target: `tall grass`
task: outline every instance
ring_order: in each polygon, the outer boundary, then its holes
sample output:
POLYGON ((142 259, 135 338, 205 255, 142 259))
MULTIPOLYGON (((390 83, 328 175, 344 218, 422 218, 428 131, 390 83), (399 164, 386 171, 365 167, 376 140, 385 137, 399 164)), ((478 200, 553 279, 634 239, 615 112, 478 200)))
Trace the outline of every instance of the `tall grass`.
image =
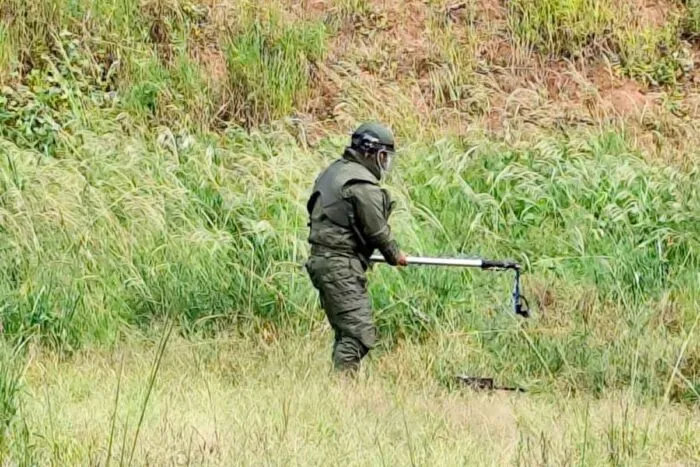
POLYGON ((646 27, 636 31, 628 30, 622 30, 618 32, 620 64, 627 75, 648 84, 656 86, 663 85, 675 85, 689 75, 692 65, 691 51, 681 45, 679 19, 675 20, 660 27, 646 27))
MULTIPOLYGON (((195 3, 160 1, 8 1, 12 22, 0 26, 0 144, 0 429, 0 454, 12 453, 16 460, 96 463, 153 454, 159 463, 173 462, 172 450, 201 435, 204 441, 180 456, 223 463, 232 458, 260 461, 246 446, 258 445, 269 462, 313 458, 325 463, 351 453, 347 443, 331 436, 351 425, 368 428, 374 438, 350 435, 357 446, 375 443, 379 456, 415 463, 461 462, 479 452, 485 457, 506 432, 502 461, 571 463, 605 458, 612 464, 681 458, 697 460, 696 426, 666 426, 638 411, 640 401, 671 402, 696 406, 700 400, 700 347, 698 333, 700 298, 700 173, 693 163, 684 169, 658 164, 634 149, 626 135, 611 127, 508 135, 503 142, 484 137, 476 128, 451 137, 415 111, 403 85, 380 86, 352 63, 336 62, 335 129, 315 132, 313 140, 295 137, 287 126, 324 77, 310 72, 315 62, 329 58, 336 32, 315 15, 300 23, 283 3, 237 4, 223 18, 195 3), (378 114, 388 118, 400 136, 398 165, 386 182, 399 204, 391 224, 404 250, 412 254, 512 258, 524 265, 524 292, 533 307, 533 319, 521 321, 511 313, 512 275, 504 273, 417 268, 398 270, 379 265, 370 270, 370 289, 381 340, 367 364, 385 379, 360 382, 357 401, 321 380, 330 336, 317 297, 302 267, 308 253, 305 202, 316 173, 341 153, 354 120, 378 114), (476 435, 451 416, 464 405, 454 384, 455 372, 496 377, 501 383, 521 386, 544 398, 519 408, 519 418, 506 427, 480 427, 476 435), (163 340, 149 378, 135 354, 119 372, 117 392, 107 381, 111 366, 84 356, 139 334, 154 335, 165 322, 187 338, 215 337, 216 346, 175 353, 170 364, 163 340), (56 370, 47 380, 30 374, 26 398, 18 391, 24 380, 22 346, 35 345, 49 367, 54 356, 71 356, 79 374, 56 370), (203 420, 170 399, 199 406, 206 399, 219 418, 203 420), (171 407, 182 407, 177 429, 154 421, 171 407), (187 417, 215 427, 209 437, 182 427, 187 417), (595 408, 551 402, 582 393, 595 408), (623 392, 626 406, 611 408, 611 399, 623 392), (449 433, 472 433, 466 447, 449 433), (104 404, 104 394, 115 394, 114 405, 104 404), (435 417, 435 400, 447 405, 435 417), (225 443, 227 433, 235 433, 237 442, 225 443), (85 427, 84 440, 71 426, 85 427), (563 433, 555 430, 566 412, 563 433), (88 402, 75 409, 78 395, 88 402)), ((551 58, 582 56, 595 49, 617 56, 626 74, 655 83, 673 83, 679 72, 677 25, 639 29, 625 26, 609 1, 511 1, 508 19, 515 45, 551 58), (662 43, 671 44, 671 53, 658 51, 662 43)), ((439 62, 422 83, 434 108, 486 116, 492 97, 477 81, 481 64, 472 55, 481 36, 440 11, 431 21, 430 50, 439 62)), ((369 2, 342 0, 329 20, 353 20, 374 10, 369 2)), ((684 408, 655 415, 677 423, 684 408)))
POLYGON ((261 122, 269 122, 290 114, 300 105, 308 92, 310 63, 321 58, 325 48, 325 26, 321 23, 283 25, 278 17, 272 16, 268 18, 255 18, 248 22, 243 30, 234 32, 227 43, 226 55, 233 96, 237 100, 233 105, 236 116, 241 122, 249 125, 261 122))
POLYGON ((474 34, 461 35, 456 31, 457 27, 450 22, 444 20, 444 12, 439 12, 432 18, 430 27, 431 41, 438 56, 440 65, 436 67, 431 67, 429 74, 431 83, 432 98, 438 107, 454 107, 477 114, 482 109, 478 97, 473 94, 474 87, 468 86, 474 83, 475 51, 475 45, 479 38, 474 34))
POLYGON ((687 37, 695 41, 697 41, 700 30, 700 3, 696 0, 687 0, 686 5, 688 10, 685 18, 683 22, 684 26, 684 31, 687 37))
POLYGON ((334 19, 340 21, 340 23, 360 20, 363 18, 367 17, 372 14, 373 10, 372 2, 365 0, 334 0, 332 3, 333 7, 334 19))
POLYGON ((12 21, 0 30, 0 64, 4 64, 2 78, 9 81, 9 71, 14 70, 18 78, 10 82, 15 93, 7 97, 17 108, 10 109, 19 122, 9 121, 10 128, 19 126, 18 135, 25 130, 21 123, 31 119, 34 107, 46 107, 51 117, 38 117, 40 121, 53 120, 52 131, 64 126, 60 120, 66 113, 55 100, 75 97, 74 86, 108 91, 110 100, 116 100, 132 114, 140 117, 143 123, 169 122, 175 113, 184 127, 217 127, 232 123, 250 125, 270 122, 290 114, 308 98, 311 64, 323 57, 326 49, 326 27, 321 21, 295 22, 283 17, 281 5, 228 5, 223 15, 216 13, 220 8, 208 8, 195 2, 111 0, 100 2, 79 1, 68 4, 55 4, 49 0, 41 0, 30 5, 12 0, 6 8, 12 21), (50 96, 44 98, 45 89, 35 89, 36 80, 49 83, 50 96), (25 89, 18 85, 28 86, 29 96, 18 102, 14 94, 25 89), (52 67, 56 67, 64 80, 54 81, 52 67), (12 44, 20 44, 17 51, 12 44))
MULTIPOLYGON (((16 20, 8 37, 29 34, 17 59, 31 67, 4 90, 0 106, 0 313, 6 337, 20 342, 36 339, 63 352, 113 342, 121 328, 141 328, 173 318, 186 335, 226 330, 271 332, 284 326, 304 335, 323 317, 302 266, 307 251, 305 202, 312 179, 321 167, 339 155, 347 141, 335 132, 318 140, 313 154, 278 123, 299 108, 311 86, 309 64, 325 56, 328 29, 318 20, 295 24, 274 8, 246 10, 239 23, 230 24, 216 40, 226 64, 224 89, 211 90, 206 65, 194 56, 194 30, 205 30, 209 20, 196 10, 168 2, 120 2, 59 4, 47 1, 25 4, 13 1, 16 20), (86 33, 83 27, 95 23, 108 38, 129 30, 121 47, 86 33), (115 53, 115 63, 98 58, 115 53)), ((550 387, 601 394, 612 388, 630 388, 634 396, 696 401, 700 352, 696 342, 700 229, 697 171, 656 166, 631 149, 624 135, 602 129, 498 143, 469 132, 470 141, 451 136, 434 142, 419 141, 416 132, 404 132, 400 168, 390 181, 400 205, 393 224, 405 251, 419 254, 511 257, 525 264, 526 290, 535 306, 535 320, 519 324, 510 313, 510 276, 489 273, 414 269, 400 272, 380 267, 372 270, 372 297, 385 350, 404 340, 424 339, 436 333, 459 334, 462 350, 445 348, 432 370, 442 379, 466 359, 474 371, 489 370, 538 390, 550 387)), ((606 2, 513 2, 511 21, 518 37, 548 54, 565 54, 581 48, 604 33, 611 18, 606 2)), ((484 104, 467 89, 473 68, 458 36, 448 34, 441 45, 445 69, 432 75, 438 105, 484 104)), ((385 112, 391 104, 373 95, 354 102, 352 94, 342 102, 361 112, 385 112)), ((403 107, 393 112, 398 127, 410 120, 414 109, 403 107)), ((363 2, 343 2, 344 6, 361 7, 363 2)))
POLYGON ((696 8, 692 2, 687 5, 686 10, 679 14, 669 7, 666 20, 659 23, 643 17, 650 14, 634 5, 623 2, 583 0, 551 0, 541 1, 520 0, 509 3, 509 24, 515 42, 519 47, 540 52, 550 59, 594 59, 604 57, 626 75, 647 84, 658 86, 673 86, 691 76, 692 65, 691 52, 680 42, 683 35, 692 37, 693 24, 696 8))
MULTIPOLYGON (((379 267, 372 272, 371 286, 380 332, 386 344, 440 332, 477 331, 471 343, 482 350, 472 364, 536 386, 553 378, 567 389, 599 391, 632 384, 638 395, 661 396, 672 374, 680 347, 692 325, 698 300, 698 173, 652 166, 630 152, 621 136, 601 133, 568 140, 548 138, 533 146, 517 147, 481 141, 469 149, 456 140, 445 140, 429 147, 418 144, 406 146, 393 188, 400 203, 394 224, 404 249, 421 254, 511 257, 525 264, 526 286, 538 316, 530 325, 516 325, 510 311, 511 278, 497 274, 427 270, 397 272, 379 267)), ((90 342, 110 341, 122 324, 140 326, 175 315, 186 332, 234 327, 258 330, 264 323, 305 332, 320 316, 315 297, 301 266, 306 254, 304 201, 315 171, 341 151, 343 140, 328 139, 319 149, 322 158, 305 152, 286 133, 251 134, 231 130, 224 138, 175 135, 163 128, 161 135, 120 138, 81 133, 82 145, 72 140, 73 155, 36 164, 33 154, 3 144, 2 242, 4 249, 0 289, 6 298, 2 316, 8 336, 35 336, 68 351, 90 342)), ((688 364, 700 351, 694 343, 685 349, 680 373, 692 382, 697 369, 688 364)), ((672 377, 680 393, 692 394, 692 388, 672 377)), ((455 362, 444 356, 443 367, 448 371, 455 362)))
POLYGON ((11 444, 13 433, 20 433, 16 428, 16 419, 19 414, 19 401, 23 372, 23 360, 20 346, 11 346, 3 342, 0 346, 0 459, 3 459, 11 444))
MULTIPOLYGON (((623 465, 696 464, 700 456, 700 426, 695 408, 670 405, 639 405, 622 393, 609 393, 597 400, 583 396, 477 393, 462 388, 449 390, 431 376, 435 353, 454 336, 435 336, 423 345, 407 344, 383 359, 368 358, 368 369, 353 383, 328 374, 331 337, 319 328, 303 339, 278 336, 266 340, 253 336, 193 342, 174 338, 163 355, 159 375, 152 388, 148 411, 144 415, 133 463, 213 465, 248 464, 310 464, 495 465, 623 465)), ((153 342, 131 338, 113 351, 87 350, 67 361, 50 354, 40 353, 29 374, 24 416, 28 429, 33 465, 50 463, 116 465, 122 457, 126 465, 152 364, 153 342), (113 394, 120 380, 119 404, 105 403, 113 394), (109 461, 109 439, 113 430, 115 441, 109 461), (50 395, 50 411, 45 394, 50 395)), ((13 444, 6 460, 21 463, 26 455, 24 445, 13 444)))
POLYGON ((544 1, 518 0, 509 3, 511 27, 516 37, 521 39, 526 44, 536 48, 551 56, 567 56, 580 55, 584 48, 590 45, 606 33, 612 26, 615 14, 610 1, 586 0, 548 0, 544 1))
POLYGON ((12 63, 15 58, 15 49, 8 32, 8 27, 3 23, 0 27, 0 84, 4 84, 10 77, 12 67, 12 63))

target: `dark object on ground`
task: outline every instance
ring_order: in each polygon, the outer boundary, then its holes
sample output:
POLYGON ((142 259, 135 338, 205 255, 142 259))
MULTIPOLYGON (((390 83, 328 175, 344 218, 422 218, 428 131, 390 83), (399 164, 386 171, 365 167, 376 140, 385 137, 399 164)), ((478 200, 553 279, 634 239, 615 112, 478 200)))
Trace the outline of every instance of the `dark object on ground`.
POLYGON ((495 391, 493 390, 503 391, 526 392, 526 390, 522 388, 514 387, 505 387, 495 386, 493 378, 470 377, 462 375, 456 376, 457 380, 475 390, 484 390, 495 391))

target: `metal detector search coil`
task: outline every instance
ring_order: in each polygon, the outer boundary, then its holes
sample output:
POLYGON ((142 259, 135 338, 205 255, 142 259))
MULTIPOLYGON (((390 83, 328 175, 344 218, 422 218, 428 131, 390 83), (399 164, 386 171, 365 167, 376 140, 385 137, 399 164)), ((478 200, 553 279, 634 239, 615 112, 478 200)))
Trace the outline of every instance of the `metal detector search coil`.
MULTIPOLYGON (((517 262, 496 260, 470 259, 444 258, 437 258, 408 256, 407 261, 408 265, 429 265, 478 268, 486 270, 498 270, 511 269, 515 271, 515 276, 513 294, 513 305, 515 314, 522 316, 526 318, 530 317, 529 305, 526 299, 521 295, 520 288, 520 266, 517 262)), ((369 260, 372 262, 386 263, 385 258, 381 255, 372 255, 369 260)))

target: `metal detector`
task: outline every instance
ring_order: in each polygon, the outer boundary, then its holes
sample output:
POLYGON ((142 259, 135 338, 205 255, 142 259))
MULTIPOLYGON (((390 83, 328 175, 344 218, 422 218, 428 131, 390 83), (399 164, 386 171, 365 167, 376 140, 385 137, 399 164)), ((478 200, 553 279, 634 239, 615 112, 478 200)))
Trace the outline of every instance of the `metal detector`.
MULTIPOLYGON (((517 262, 502 260, 468 259, 448 258, 442 258, 420 257, 408 256, 407 261, 408 265, 428 265, 479 268, 483 270, 502 270, 511 269, 515 271, 515 275, 513 293, 513 307, 514 313, 525 318, 530 318, 529 302, 522 296, 520 290, 520 266, 517 262)), ((369 258, 371 262, 386 262, 385 258, 381 255, 373 255, 369 258)))
MULTIPOLYGON (((515 275, 513 293, 513 309, 515 314, 526 318, 530 318, 530 311, 528 301, 521 294, 520 289, 520 265, 516 262, 500 260, 467 259, 419 257, 408 256, 407 261, 408 265, 428 265, 479 268, 483 270, 502 270, 511 269, 515 271, 515 275)), ((522 392, 526 391, 521 388, 495 386, 493 378, 489 378, 475 377, 463 375, 457 375, 456 378, 459 382, 475 390, 500 390, 522 392)), ((369 258, 371 262, 386 263, 386 261, 382 255, 373 255, 369 258)))

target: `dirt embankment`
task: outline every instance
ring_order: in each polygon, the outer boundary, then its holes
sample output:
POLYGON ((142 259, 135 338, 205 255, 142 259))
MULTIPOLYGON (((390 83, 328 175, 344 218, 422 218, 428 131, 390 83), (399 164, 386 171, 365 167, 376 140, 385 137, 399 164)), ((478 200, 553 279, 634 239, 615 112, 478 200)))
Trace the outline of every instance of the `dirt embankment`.
MULTIPOLYGON (((695 65, 698 47, 692 44, 685 44, 693 54, 687 67, 674 86, 654 86, 642 79, 634 79, 615 61, 620 52, 607 36, 594 38, 578 58, 553 57, 517 41, 512 22, 512 13, 502 0, 442 3, 391 0, 367 3, 365 9, 352 11, 338 7, 339 2, 330 0, 308 0, 289 7, 290 14, 300 18, 320 19, 337 27, 330 41, 330 49, 325 61, 313 67, 313 88, 311 97, 302 111, 310 120, 326 126, 346 127, 353 118, 362 118, 370 114, 390 121, 412 112, 418 125, 434 123, 457 132, 477 126, 497 135, 529 127, 556 129, 617 123, 638 134, 640 145, 654 153, 667 151, 666 157, 687 149, 688 136, 695 132, 695 121, 699 120, 695 65)), ((629 17, 629 26, 645 34, 662 33, 682 13, 674 2, 637 0, 633 6, 623 1, 617 8, 629 17)), ((655 47, 665 47, 662 40, 655 47)))
MULTIPOLYGON (((269 19, 271 11, 294 29, 306 20, 327 25, 324 57, 309 64, 309 86, 294 101, 297 120, 306 126, 305 133, 311 137, 329 130, 345 132, 359 120, 369 118, 385 120, 407 135, 427 129, 461 133, 477 128, 497 137, 520 137, 533 129, 558 131, 610 123, 624 125, 648 151, 669 157, 697 146, 694 137, 700 119, 697 63, 700 47, 682 30, 688 9, 670 0, 600 0, 607 10, 596 23, 581 25, 587 11, 571 12, 554 0, 547 0, 552 8, 540 11, 524 0, 440 1, 408 0, 313 0, 247 3, 228 0, 195 0, 179 3, 168 0, 142 0, 140 9, 148 28, 149 44, 155 46, 164 63, 178 73, 175 53, 182 35, 191 58, 200 65, 207 82, 206 98, 197 104, 213 121, 231 122, 247 101, 236 94, 226 47, 242 29, 250 33, 251 15, 269 19), (175 34, 173 24, 182 29, 175 34)), ((260 93, 261 87, 238 94, 260 93)), ((262 79, 256 75, 250 80, 253 86, 262 79)))

